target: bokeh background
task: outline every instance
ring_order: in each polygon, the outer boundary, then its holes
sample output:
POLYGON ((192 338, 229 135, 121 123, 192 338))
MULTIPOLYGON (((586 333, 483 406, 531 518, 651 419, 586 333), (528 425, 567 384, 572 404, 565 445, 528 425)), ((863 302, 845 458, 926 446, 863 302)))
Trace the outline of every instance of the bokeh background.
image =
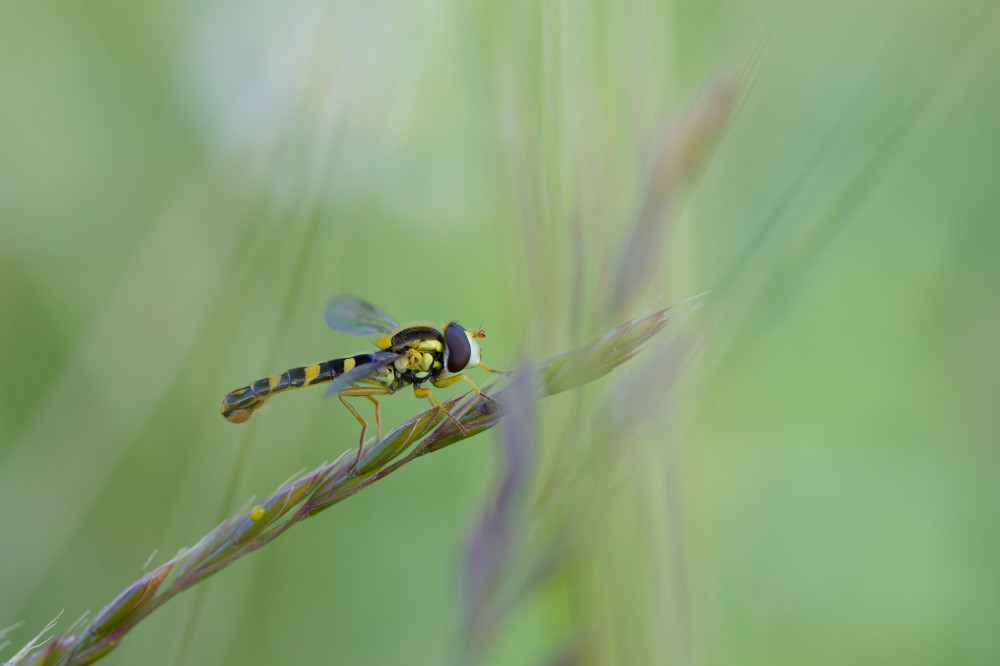
MULTIPOLYGON (((24 621, 1 656, 9 656, 62 610, 58 632, 86 611, 96 612, 152 563, 162 562, 250 500, 355 445, 356 422, 320 391, 283 396, 245 427, 227 424, 216 411, 225 392, 284 368, 364 350, 368 343, 325 330, 322 307, 336 293, 360 294, 402 320, 455 320, 488 329, 483 360, 499 368, 569 349, 626 318, 712 290, 630 365, 587 388, 539 402, 528 468, 506 513, 512 546, 493 562, 486 593, 471 596, 465 551, 505 467, 495 431, 420 460, 169 602, 135 629, 105 664, 147 664, 689 664, 998 663, 1000 618, 998 264, 1000 193, 1000 18, 993 2, 448 2, 57 2, 9 0, 0 14, 0 627, 24 621)), ((425 404, 403 395, 383 402, 384 421, 398 424, 425 404)))

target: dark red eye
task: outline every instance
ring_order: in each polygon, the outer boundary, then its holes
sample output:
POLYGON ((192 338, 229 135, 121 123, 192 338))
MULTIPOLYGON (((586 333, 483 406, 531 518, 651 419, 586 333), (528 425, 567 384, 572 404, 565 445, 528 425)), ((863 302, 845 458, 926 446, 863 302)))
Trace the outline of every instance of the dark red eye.
POLYGON ((471 345, 466 333, 465 329, 456 323, 450 323, 445 330, 445 342, 448 353, 446 364, 446 368, 449 372, 456 373, 460 372, 466 367, 470 360, 472 352, 471 345))

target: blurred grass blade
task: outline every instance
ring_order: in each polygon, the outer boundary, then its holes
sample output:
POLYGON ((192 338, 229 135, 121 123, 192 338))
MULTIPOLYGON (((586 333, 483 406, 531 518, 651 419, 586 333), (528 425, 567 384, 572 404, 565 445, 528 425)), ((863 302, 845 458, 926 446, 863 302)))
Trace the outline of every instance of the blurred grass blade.
POLYGON ((476 658, 488 640, 497 617, 502 611, 496 592, 507 572, 512 570, 510 562, 516 525, 517 499, 522 496, 536 448, 537 402, 538 398, 537 373, 533 367, 522 366, 504 392, 502 410, 505 416, 501 434, 501 468, 493 497, 484 508, 476 525, 469 531, 463 555, 466 639, 472 662, 480 661, 476 658))
POLYGON ((693 106, 676 121, 664 123, 655 142, 654 153, 639 214, 635 221, 619 266, 609 310, 618 316, 630 310, 644 287, 648 284, 662 254, 663 239, 672 220, 677 198, 697 174, 725 129, 743 94, 745 83, 734 77, 722 76, 707 86, 693 106))

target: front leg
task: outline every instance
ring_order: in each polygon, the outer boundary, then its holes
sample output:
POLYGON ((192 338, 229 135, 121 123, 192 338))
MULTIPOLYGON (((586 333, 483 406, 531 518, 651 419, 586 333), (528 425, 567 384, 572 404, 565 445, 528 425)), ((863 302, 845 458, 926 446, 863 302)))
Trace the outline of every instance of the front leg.
POLYGON ((512 374, 513 370, 498 370, 492 369, 488 367, 481 363, 477 366, 489 373, 494 374, 500 374, 508 377, 512 374))
POLYGON ((477 387, 475 383, 464 374, 459 374, 444 378, 440 378, 431 382, 435 387, 442 388, 448 387, 461 379, 466 381, 477 395, 495 404, 497 403, 492 397, 484 393, 477 387))

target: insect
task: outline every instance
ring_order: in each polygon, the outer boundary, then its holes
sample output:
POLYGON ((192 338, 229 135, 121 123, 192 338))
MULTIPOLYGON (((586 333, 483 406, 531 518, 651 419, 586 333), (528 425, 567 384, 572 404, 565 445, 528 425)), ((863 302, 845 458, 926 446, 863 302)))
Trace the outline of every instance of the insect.
POLYGON ((364 397, 374 404, 377 441, 381 439, 381 421, 377 396, 389 395, 411 384, 417 398, 426 398, 446 415, 465 433, 464 428, 424 384, 429 383, 441 389, 464 379, 479 396, 489 399, 462 371, 478 366, 491 373, 502 374, 481 364, 481 350, 477 341, 486 335, 482 328, 471 332, 454 322, 446 323, 439 329, 427 324, 400 325, 383 312, 367 302, 347 295, 331 300, 326 309, 326 322, 331 329, 354 335, 378 335, 375 352, 344 357, 296 368, 261 379, 227 394, 222 402, 221 415, 232 423, 244 423, 274 395, 287 390, 328 383, 327 395, 335 394, 362 426, 356 466, 362 455, 368 423, 345 398, 364 397))

